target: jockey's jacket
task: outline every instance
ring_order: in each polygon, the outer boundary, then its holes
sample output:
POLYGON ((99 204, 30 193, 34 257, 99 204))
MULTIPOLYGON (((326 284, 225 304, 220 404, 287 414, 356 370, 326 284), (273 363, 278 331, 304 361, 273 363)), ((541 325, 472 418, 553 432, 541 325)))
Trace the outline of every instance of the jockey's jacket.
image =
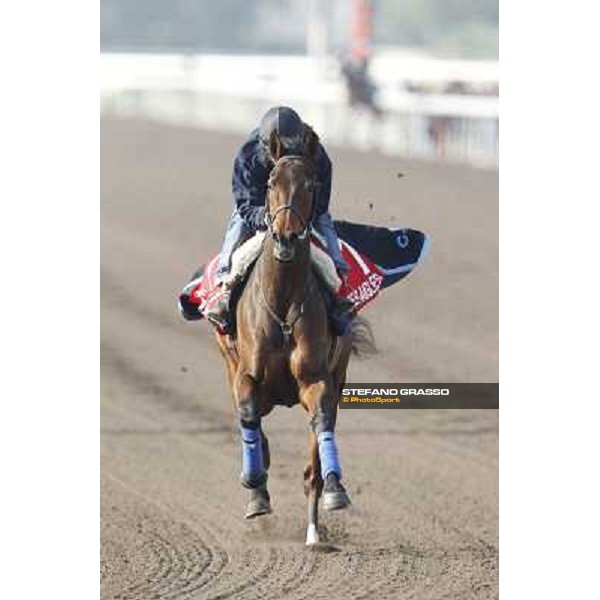
MULTIPOLYGON (((251 132, 248 138, 239 151, 234 161, 232 180, 232 189, 236 207, 246 226, 253 230, 263 228, 266 209, 265 202, 269 175, 273 165, 264 146, 259 139, 259 132, 258 128, 251 132)), ((323 146, 319 143, 315 159, 318 182, 315 198, 315 218, 319 217, 328 211, 330 201, 332 170, 331 162, 323 146)))

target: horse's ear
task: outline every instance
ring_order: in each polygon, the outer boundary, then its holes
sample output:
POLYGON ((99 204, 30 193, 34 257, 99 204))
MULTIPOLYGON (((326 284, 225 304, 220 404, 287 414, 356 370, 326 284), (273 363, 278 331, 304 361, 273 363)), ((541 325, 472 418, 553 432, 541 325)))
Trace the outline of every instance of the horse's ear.
POLYGON ((282 154, 282 145, 278 135, 276 131, 272 131, 269 138, 268 147, 269 154, 273 162, 277 162, 282 154))
POLYGON ((314 159, 317 153, 319 146, 319 137, 309 125, 305 125, 305 142, 306 156, 312 159, 314 159))

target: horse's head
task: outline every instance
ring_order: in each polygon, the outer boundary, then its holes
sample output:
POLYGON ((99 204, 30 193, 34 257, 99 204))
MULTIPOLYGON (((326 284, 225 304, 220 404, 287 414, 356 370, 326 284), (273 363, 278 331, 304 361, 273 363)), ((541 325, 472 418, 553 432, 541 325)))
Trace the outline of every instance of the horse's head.
POLYGON ((295 258, 297 246, 302 245, 308 247, 310 232, 314 215, 314 201, 316 189, 318 184, 314 162, 314 157, 318 148, 318 137, 308 126, 304 155, 284 155, 276 133, 272 135, 269 145, 269 152, 275 164, 269 177, 267 197, 267 221, 274 244, 273 252, 276 259, 281 262, 290 262, 295 258))

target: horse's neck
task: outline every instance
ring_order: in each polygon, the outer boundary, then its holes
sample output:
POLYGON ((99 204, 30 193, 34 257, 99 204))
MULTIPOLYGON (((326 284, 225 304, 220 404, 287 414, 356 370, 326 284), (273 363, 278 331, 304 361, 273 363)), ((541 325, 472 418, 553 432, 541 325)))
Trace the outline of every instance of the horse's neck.
POLYGON ((283 317, 287 314, 292 306, 302 303, 306 297, 306 292, 310 275, 310 253, 308 248, 299 249, 299 254, 291 263, 280 263, 274 258, 271 244, 266 243, 260 258, 260 276, 258 280, 269 303, 277 313, 283 317))

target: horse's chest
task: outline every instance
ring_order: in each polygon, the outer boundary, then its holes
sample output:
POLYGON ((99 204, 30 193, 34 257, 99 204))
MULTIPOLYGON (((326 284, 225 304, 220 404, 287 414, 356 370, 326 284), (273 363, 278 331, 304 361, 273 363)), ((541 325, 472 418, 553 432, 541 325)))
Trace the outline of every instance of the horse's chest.
POLYGON ((290 369, 289 357, 284 357, 275 355, 271 355, 264 370, 263 389, 273 405, 292 406, 298 403, 298 385, 290 369))

